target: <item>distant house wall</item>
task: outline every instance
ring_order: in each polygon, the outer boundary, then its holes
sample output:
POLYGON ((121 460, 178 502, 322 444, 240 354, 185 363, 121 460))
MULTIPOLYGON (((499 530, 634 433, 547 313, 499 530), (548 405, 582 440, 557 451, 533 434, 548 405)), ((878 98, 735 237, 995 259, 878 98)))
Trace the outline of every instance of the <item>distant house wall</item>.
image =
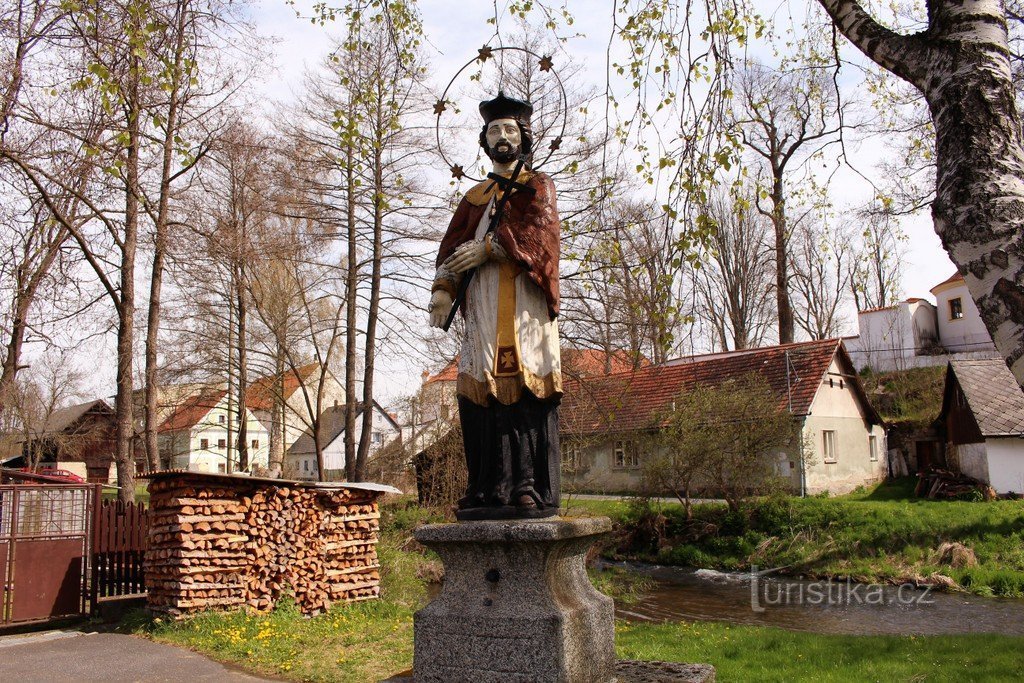
MULTIPOLYGON (((229 451, 237 468, 238 452, 234 446, 229 448, 227 422, 236 416, 228 414, 228 402, 226 396, 196 424, 190 428, 162 434, 158 439, 162 456, 169 459, 172 468, 211 473, 228 472, 227 462, 229 451), (206 439, 206 448, 202 445, 206 439), (219 446, 223 440, 224 446, 219 446)), ((269 434, 264 426, 250 411, 246 410, 247 445, 249 466, 258 465, 265 468, 268 464, 269 444, 269 434)), ((229 435, 234 443, 238 437, 238 421, 229 435)))
MULTIPOLYGON (((311 423, 311 411, 301 387, 296 389, 285 401, 283 439, 285 453, 295 442, 309 427, 311 423)), ((332 408, 336 405, 344 405, 345 401, 344 387, 334 378, 333 374, 328 372, 324 379, 323 395, 321 401, 321 406, 324 411, 332 408)), ((310 403, 315 410, 316 404, 317 383, 319 379, 319 373, 317 372, 306 380, 307 389, 310 403)))
POLYGON ((937 314, 940 343, 951 352, 991 351, 995 348, 990 336, 981 319, 978 309, 963 280, 958 279, 938 286, 932 290, 937 300, 937 314), (962 316, 957 319, 952 316, 951 302, 959 299, 962 316))
MULTIPOLYGON (((401 437, 401 428, 397 426, 376 405, 371 412, 372 419, 368 460, 373 458, 381 448, 401 437)), ((316 457, 310 448, 304 448, 300 451, 289 450, 285 458, 285 476, 305 480, 317 480, 316 457)), ((345 448, 344 429, 328 442, 328 435, 323 436, 326 443, 322 446, 323 453, 324 468, 329 474, 331 470, 340 471, 345 470, 345 448)), ((354 439, 357 445, 362 431, 364 415, 360 414, 356 418, 354 439)), ((336 408, 332 406, 330 410, 341 409, 336 408)))
POLYGON ((834 359, 815 396, 803 428, 807 492, 812 494, 827 491, 834 494, 847 492, 861 485, 872 483, 883 479, 887 470, 885 429, 880 425, 872 425, 850 382, 834 359), (833 457, 825 458, 825 432, 831 432, 830 442, 834 449, 833 457), (873 454, 871 448, 871 436, 875 437, 875 446, 873 454))
POLYGON ((986 482, 990 481, 988 456, 985 443, 975 443, 955 444, 951 443, 948 448, 947 456, 951 459, 950 466, 968 476, 978 480, 986 482))
POLYGON ((640 435, 624 435, 615 438, 607 437, 596 441, 590 440, 583 442, 570 436, 562 435, 561 440, 563 471, 563 488, 592 491, 625 492, 639 491, 641 487, 643 462, 650 456, 640 451, 640 435), (625 466, 617 466, 615 462, 615 448, 620 441, 626 450, 625 466), (634 466, 629 454, 636 450, 637 466, 634 466))
POLYGON ((939 340, 936 318, 936 308, 926 301, 915 299, 884 308, 859 312, 858 317, 858 336, 844 339, 844 344, 858 370, 869 367, 877 371, 889 371, 941 365, 946 362, 944 356, 926 353, 934 350, 939 340))
POLYGON ((1024 439, 1013 437, 999 437, 986 439, 985 445, 988 457, 988 464, 989 484, 999 493, 1024 493, 1024 439))

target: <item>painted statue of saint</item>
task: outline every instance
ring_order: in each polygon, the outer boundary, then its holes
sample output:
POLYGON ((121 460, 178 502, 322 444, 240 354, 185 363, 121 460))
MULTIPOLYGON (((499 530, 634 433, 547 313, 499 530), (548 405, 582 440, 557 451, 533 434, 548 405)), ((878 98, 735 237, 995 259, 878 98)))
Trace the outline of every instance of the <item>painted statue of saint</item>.
MULTIPOLYGON (((462 277, 475 267, 464 301, 465 334, 460 354, 457 392, 469 477, 467 493, 459 502, 458 519, 493 519, 543 517, 557 514, 560 490, 560 459, 557 410, 562 391, 558 330, 560 226, 553 183, 548 176, 523 166, 515 180, 527 190, 485 179, 467 192, 461 201, 441 243, 429 311, 431 326, 443 327, 462 277), (510 192, 494 232, 487 230, 505 192, 510 192)), ((497 98, 479 104, 484 123, 479 141, 497 174, 509 179, 521 155, 528 159, 532 149, 531 104, 499 94, 497 98)))

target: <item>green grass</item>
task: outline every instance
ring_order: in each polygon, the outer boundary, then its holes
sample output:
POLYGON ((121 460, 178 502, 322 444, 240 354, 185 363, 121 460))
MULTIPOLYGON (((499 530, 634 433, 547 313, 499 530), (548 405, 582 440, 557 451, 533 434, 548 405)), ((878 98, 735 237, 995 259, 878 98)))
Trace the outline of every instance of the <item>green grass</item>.
MULTIPOLYGON (((148 482, 142 481, 135 484, 135 501, 144 503, 148 505, 150 497, 150 495, 147 489, 148 482)), ((114 488, 103 488, 102 500, 113 501, 118 500, 118 489, 114 488)))
POLYGON ((619 658, 710 663, 716 667, 717 680, 726 683, 735 681, 782 682, 803 681, 849 683, 901 682, 928 683, 944 681, 1012 681, 1024 678, 1024 662, 1019 649, 1024 642, 1024 638, 987 635, 910 637, 830 635, 790 632, 775 628, 727 625, 716 623, 641 625, 618 622, 616 637, 619 658))
POLYGON ((650 523, 652 512, 636 506, 614 516, 623 530, 623 540, 614 555, 669 564, 736 571, 751 567, 785 567, 787 573, 815 577, 847 577, 866 582, 899 582, 936 573, 953 578, 964 589, 983 595, 1024 597, 1024 501, 965 502, 912 499, 913 479, 888 483, 838 498, 771 498, 751 502, 739 513, 730 512, 724 505, 696 505, 692 522, 685 520, 679 506, 654 507, 653 514, 665 517, 660 538, 641 537, 641 543, 629 532, 650 523), (936 549, 944 542, 958 542, 970 548, 977 558, 977 567, 954 567, 941 563, 936 549))
MULTIPOLYGON (((283 604, 271 614, 209 612, 180 622, 152 620, 139 613, 123 624, 121 629, 201 652, 257 674, 298 681, 332 681, 351 683, 379 680, 412 667, 413 613, 427 601, 427 580, 437 575, 437 560, 410 542, 409 532, 416 524, 444 519, 442 515, 426 512, 405 500, 384 509, 380 553, 382 569, 382 596, 380 600, 332 607, 326 614, 305 619, 292 604, 283 604)), ((876 681, 1015 680, 1024 675, 1019 653, 1024 645, 1024 637, 974 636, 912 638, 840 636, 788 632, 772 628, 738 627, 715 623, 657 625, 617 623, 617 653, 620 658, 712 663, 717 668, 719 681, 876 681)), ((635 599, 648 586, 643 579, 619 571, 591 574, 598 586, 620 598, 635 599)), ((607 501, 588 501, 581 515, 617 509, 607 501)))
POLYGON ((866 393, 873 406, 887 423, 892 425, 904 424, 909 425, 926 426, 937 418, 941 410, 946 369, 944 365, 935 367, 915 368, 899 371, 876 373, 869 371, 861 372, 861 379, 866 393))

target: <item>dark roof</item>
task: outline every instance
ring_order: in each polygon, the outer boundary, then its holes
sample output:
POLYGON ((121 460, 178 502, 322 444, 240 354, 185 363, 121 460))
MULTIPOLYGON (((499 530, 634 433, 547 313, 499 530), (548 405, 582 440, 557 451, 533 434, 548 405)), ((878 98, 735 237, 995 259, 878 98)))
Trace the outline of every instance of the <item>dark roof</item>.
MULTIPOLYGON (((1024 436, 1024 394, 1002 358, 987 359, 951 359, 949 368, 963 392, 973 415, 983 436, 1024 436)), ((944 406, 943 413, 948 409, 944 406)))
POLYGON ((688 387, 696 385, 716 385, 728 379, 754 373, 764 377, 779 401, 780 408, 790 408, 794 415, 807 415, 834 357, 838 354, 846 379, 858 395, 870 421, 881 422, 867 400, 859 381, 853 376, 852 365, 839 340, 831 339, 709 355, 641 368, 637 371, 575 381, 566 381, 560 419, 566 432, 580 434, 600 432, 626 432, 652 428, 657 414, 669 406, 674 398, 688 387))
POLYGON ((91 401, 74 405, 53 411, 41 424, 32 426, 31 430, 39 434, 54 434, 66 430, 93 409, 112 415, 112 410, 104 400, 99 399, 91 401))
MULTIPOLYGON (((337 405, 326 408, 321 415, 321 430, 322 448, 326 448, 344 433, 346 420, 345 419, 346 414, 345 405, 337 405)), ((289 454, 308 454, 315 453, 315 445, 311 428, 307 428, 296 440, 288 450, 289 454)), ((374 400, 374 408, 387 418, 397 431, 402 427, 374 400)), ((357 411, 365 404, 359 403, 357 411)))

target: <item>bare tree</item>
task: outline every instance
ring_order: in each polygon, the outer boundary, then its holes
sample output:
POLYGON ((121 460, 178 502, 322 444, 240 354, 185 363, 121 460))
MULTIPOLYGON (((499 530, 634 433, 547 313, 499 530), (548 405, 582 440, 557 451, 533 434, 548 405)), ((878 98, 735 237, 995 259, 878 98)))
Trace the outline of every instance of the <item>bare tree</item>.
POLYGON ((613 352, 625 350, 635 359, 646 357, 655 362, 662 362, 672 355, 679 343, 682 327, 690 313, 682 273, 687 247, 664 227, 665 215, 646 203, 630 201, 607 202, 603 210, 591 217, 602 226, 592 232, 594 237, 587 252, 581 256, 580 271, 565 279, 565 318, 572 322, 566 326, 565 337, 577 346, 602 349, 609 357, 613 352))
POLYGON ((696 316, 711 328, 716 347, 723 351, 753 348, 762 344, 772 323, 772 283, 773 265, 770 235, 771 223, 752 207, 752 188, 745 188, 736 193, 721 191, 709 200, 703 213, 715 228, 702 255, 700 266, 691 271, 697 300, 696 316))
POLYGON ((738 103, 735 115, 742 143, 761 163, 757 177, 759 193, 755 202, 759 211, 771 220, 774 228, 775 291, 779 343, 791 343, 794 339, 794 318, 790 294, 789 243, 792 228, 787 210, 792 191, 786 184, 800 161, 819 150, 839 133, 842 121, 838 109, 838 97, 834 83, 823 70, 780 72, 756 63, 747 63, 738 75, 738 103))
POLYGON ((905 237, 899 227, 898 219, 885 210, 874 206, 861 212, 859 216, 863 224, 860 242, 853 255, 855 260, 850 282, 857 311, 886 307, 895 304, 900 294, 900 285, 902 278, 902 264, 905 251, 905 237))
POLYGON ((842 307, 845 302, 853 279, 855 253, 849 229, 829 224, 814 214, 809 214, 796 226, 795 233, 791 241, 792 277, 796 325, 811 338, 816 340, 838 337, 842 332, 842 307))

